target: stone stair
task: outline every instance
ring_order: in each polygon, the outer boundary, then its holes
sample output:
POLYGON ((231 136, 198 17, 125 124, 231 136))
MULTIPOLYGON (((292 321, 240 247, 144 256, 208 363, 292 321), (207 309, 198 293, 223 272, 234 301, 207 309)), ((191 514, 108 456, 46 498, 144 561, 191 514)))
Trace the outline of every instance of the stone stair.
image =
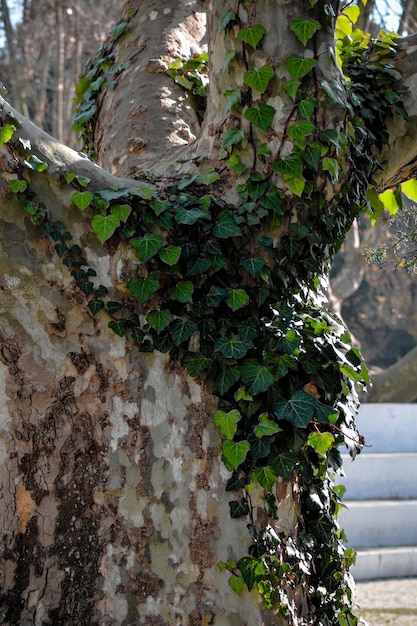
POLYGON ((417 404, 362 404, 358 418, 359 431, 365 436, 366 446, 353 463, 348 455, 343 455, 345 476, 337 479, 337 483, 346 485, 344 501, 345 506, 338 519, 348 538, 348 544, 357 550, 357 560, 352 572, 356 580, 417 576, 417 404))

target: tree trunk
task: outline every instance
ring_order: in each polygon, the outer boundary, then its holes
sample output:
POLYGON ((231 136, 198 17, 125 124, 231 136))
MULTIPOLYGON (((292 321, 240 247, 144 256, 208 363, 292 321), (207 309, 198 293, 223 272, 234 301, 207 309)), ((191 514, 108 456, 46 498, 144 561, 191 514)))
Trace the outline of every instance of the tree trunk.
MULTIPOLYGON (((3 530, 1 612, 3 624, 198 625, 336 624, 334 612, 321 623, 327 605, 350 590, 346 581, 338 588, 335 580, 348 568, 336 526, 327 531, 338 504, 332 497, 326 452, 317 455, 308 441, 318 435, 349 444, 353 455, 360 445, 352 418, 356 402, 353 387, 340 366, 328 363, 324 348, 316 351, 325 372, 307 368, 290 379, 305 403, 334 416, 346 395, 340 427, 323 418, 300 423, 287 435, 289 420, 283 415, 266 421, 261 408, 258 428, 273 428, 291 441, 296 454, 314 457, 314 470, 302 472, 294 460, 288 475, 283 470, 268 490, 256 481, 226 492, 231 474, 220 458, 226 451, 212 418, 218 404, 232 413, 245 386, 255 395, 265 392, 244 381, 227 396, 213 393, 212 381, 188 374, 178 355, 199 352, 181 342, 169 353, 137 351, 133 338, 114 333, 107 325, 116 321, 109 308, 96 312, 90 289, 107 288, 111 301, 144 318, 157 303, 137 303, 125 285, 149 271, 117 233, 103 248, 92 231, 92 222, 73 205, 82 201, 84 188, 111 198, 127 196, 133 207, 131 223, 142 221, 147 188, 170 201, 175 184, 188 185, 195 161, 225 170, 210 199, 228 220, 242 174, 225 168, 222 161, 222 132, 232 127, 249 137, 235 150, 242 164, 251 168, 255 183, 262 172, 272 180, 285 210, 281 224, 260 226, 256 236, 242 245, 237 221, 235 238, 225 238, 231 257, 246 249, 266 266, 262 278, 250 276, 246 281, 255 290, 271 276, 279 281, 279 298, 304 302, 293 333, 281 338, 278 326, 288 313, 283 305, 282 319, 266 317, 280 303, 276 297, 263 310, 262 332, 266 337, 275 322, 287 371, 302 350, 290 347, 297 330, 308 348, 325 330, 343 344, 346 370, 352 351, 340 326, 312 293, 340 238, 353 221, 354 211, 339 208, 340 198, 355 168, 342 157, 340 178, 319 171, 314 182, 322 200, 309 211, 301 203, 302 191, 289 189, 295 182, 272 165, 292 152, 287 127, 294 117, 294 101, 281 85, 288 79, 284 59, 290 54, 316 61, 315 79, 306 78, 306 96, 320 103, 314 121, 318 129, 336 130, 344 117, 348 98, 340 73, 326 52, 333 47, 333 27, 329 7, 336 13, 339 2, 318 2, 314 10, 320 31, 306 47, 288 29, 293 19, 310 13, 304 2, 240 4, 232 26, 219 32, 217 22, 229 6, 218 0, 209 5, 208 43, 212 78, 203 128, 183 91, 165 74, 172 60, 199 54, 205 44, 204 16, 199 2, 148 1, 127 3, 121 28, 102 54, 111 61, 117 83, 98 92, 94 116, 88 119, 91 146, 102 168, 41 132, 4 102, 1 117, 4 132, 12 122, 16 128, 11 139, 0 148, 1 264, 0 378, 2 389, 1 473, 3 530), (237 35, 237 23, 266 25, 265 46, 250 54, 258 66, 270 65, 274 75, 261 103, 275 110, 275 120, 266 132, 232 110, 224 114, 225 89, 243 89, 243 68, 232 63, 220 70, 227 49, 245 62, 247 49, 237 35), (263 589, 264 604, 246 575, 246 587, 232 590, 248 560, 237 566, 258 534, 267 533, 273 547, 264 560, 274 564, 274 585, 255 572, 257 589, 263 589), (331 550, 338 563, 336 575, 330 575, 326 594, 314 575, 331 550), (325 232, 328 242, 320 244, 295 238, 298 226, 309 224, 308 234, 325 232), (324 81, 342 93, 337 103, 325 99, 320 84, 324 81), (250 502, 247 514, 231 520, 228 506, 250 502), (335 370, 338 377, 334 389, 328 390, 323 379, 335 370), (279 280, 296 255, 299 269, 279 280), (309 269, 310 251, 320 246, 314 271, 309 269), (260 240, 267 234, 274 252, 262 251, 260 240), (259 157, 266 142, 269 157, 259 157), (309 536, 313 518, 317 535, 309 536)), ((287 388, 270 401, 275 407, 292 404, 287 388)), ((187 323, 191 307, 176 304, 176 322, 187 323)), ((232 315, 242 326, 253 311, 236 307, 232 315)), ((386 176, 393 179, 407 161, 399 159, 386 176)), ((278 442, 269 456, 288 459, 278 442)), ((255 90, 246 92, 250 105, 260 106, 255 90)), ((249 285, 243 282, 229 291, 231 299, 249 285)), ((416 142, 407 152, 408 162, 416 158, 416 142)), ((254 341, 251 363, 260 357, 254 341)), ((244 472, 253 476, 258 460, 244 472)), ((159 227, 149 221, 152 236, 159 227)), ((249 563, 258 563, 252 550, 249 563)), ((227 367, 237 370, 233 358, 227 367)))

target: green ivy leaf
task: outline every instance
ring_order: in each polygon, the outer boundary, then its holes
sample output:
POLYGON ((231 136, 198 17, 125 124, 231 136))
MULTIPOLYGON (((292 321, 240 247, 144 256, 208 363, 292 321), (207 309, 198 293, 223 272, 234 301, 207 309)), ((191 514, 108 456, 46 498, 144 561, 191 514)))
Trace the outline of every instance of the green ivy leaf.
POLYGON ((301 17, 297 17, 290 23, 290 27, 291 31, 295 34, 299 41, 305 46, 308 40, 314 35, 316 31, 320 29, 320 24, 317 20, 311 19, 305 19, 301 17))
POLYGON ((151 327, 155 329, 158 333, 165 329, 171 322, 174 319, 172 313, 168 310, 151 310, 146 316, 146 320, 151 327))
POLYGON ((249 297, 245 290, 241 289, 227 289, 227 297, 226 302, 229 307, 234 311, 239 309, 246 305, 249 301, 249 297))
POLYGON ((159 281, 155 274, 151 274, 146 277, 134 277, 130 279, 127 285, 129 290, 139 303, 142 305, 148 300, 151 295, 157 291, 160 286, 159 281))
POLYGON ((231 576, 228 580, 228 583, 232 590, 239 596, 241 595, 243 589, 244 583, 244 582, 243 578, 235 576, 231 576))
POLYGON ((251 450, 251 456, 256 459, 263 458, 267 457, 270 453, 270 449, 272 444, 272 437, 266 437, 260 438, 253 435, 249 435, 248 440, 250 442, 251 450))
POLYGON ((212 285, 206 297, 206 302, 208 306, 214 308, 218 307, 221 302, 227 297, 227 293, 226 289, 212 285))
POLYGON ((284 181, 292 193, 300 198, 305 188, 306 181, 303 176, 299 177, 285 176, 284 174, 284 181))
POLYGON ((321 422, 326 423, 336 423, 339 417, 339 410, 331 406, 325 405, 318 401, 316 401, 315 417, 321 422))
POLYGON ((330 175, 332 183, 336 183, 338 181, 340 173, 340 167, 337 160, 334 158, 325 157, 322 162, 322 166, 324 170, 328 171, 330 175))
POLYGON ((274 70, 268 65, 263 65, 262 67, 245 72, 243 79, 244 83, 259 92, 264 93, 267 88, 270 81, 274 76, 275 74, 274 70))
POLYGON ((196 181, 199 184, 205 185, 209 185, 216 181, 220 178, 219 174, 215 171, 213 167, 210 167, 206 169, 204 173, 199 175, 196 181))
POLYGON ((125 223, 129 216, 132 210, 130 206, 125 204, 126 205, 117 205, 112 207, 111 209, 111 213, 117 217, 121 222, 125 223))
POLYGON ((170 266, 176 265, 180 257, 181 253, 181 248, 176 246, 164 248, 159 251, 159 256, 164 263, 170 266))
POLYGON ((227 413, 223 411, 217 411, 214 415, 214 422, 217 427, 225 438, 231 440, 235 434, 237 429, 237 423, 241 420, 241 414, 237 409, 233 409, 227 413))
POLYGON ((245 459, 250 448, 249 442, 245 440, 238 442, 234 442, 230 440, 225 440, 222 444, 222 458, 225 465, 228 470, 233 470, 243 463, 245 459))
POLYGON ((292 79, 296 80, 300 79, 310 72, 312 68, 316 66, 316 60, 312 59, 307 59, 297 55, 291 55, 285 60, 286 67, 292 79))
POLYGON ((146 233, 144 237, 130 240, 130 243, 134 249, 140 261, 145 262, 159 252, 165 244, 165 239, 161 235, 154 233, 146 233))
POLYGON ((197 325, 193 322, 189 320, 185 320, 177 319, 172 323, 171 330, 172 337, 176 345, 179 345, 184 342, 188 340, 198 329, 197 325))
POLYGON ((271 466, 266 466, 254 470, 251 478, 252 482, 260 484, 262 488, 269 492, 273 488, 277 481, 277 476, 274 470, 271 466))
POLYGON ((111 237, 114 233, 116 229, 120 224, 120 220, 114 215, 110 215, 106 216, 104 215, 98 214, 93 217, 91 224, 94 232, 99 240, 102 244, 111 237))
POLYGON ((273 166, 275 171, 277 171, 290 177, 301 177, 303 169, 303 164, 301 156, 294 154, 290 154, 290 155, 282 159, 275 161, 273 166))
POLYGON ((294 471, 296 465, 298 461, 297 457, 294 453, 290 452, 286 452, 278 455, 274 460, 273 467, 277 475, 282 477, 286 479, 290 478, 294 471))
POLYGON ((168 201, 163 201, 156 199, 152 199, 149 203, 150 207, 154 210, 155 214, 159 216, 161 214, 169 208, 170 204, 168 201))
POLYGON ((10 182, 10 188, 12 192, 16 193, 20 193, 25 191, 27 187, 27 182, 24 180, 19 179, 15 179, 10 182))
POLYGON ((242 517, 243 517, 249 514, 249 508, 246 502, 247 501, 238 502, 240 501, 230 501, 229 504, 230 510, 230 514, 231 518, 236 519, 242 517))
POLYGON ((84 192, 74 192, 71 197, 72 202, 83 212, 90 204, 94 197, 91 192, 86 191, 84 192))
POLYGON ((299 104, 299 109, 302 116, 309 120, 313 112, 316 105, 316 101, 313 97, 308 99, 302 100, 299 104))
POLYGON ((129 189, 124 189, 126 188, 121 189, 118 187, 114 187, 110 188, 105 188, 100 190, 96 192, 96 195, 100 197, 103 200, 109 202, 129 195, 129 189))
POLYGON ((244 118, 252 122, 255 126, 259 128, 265 132, 269 129, 272 123, 275 113, 275 109, 269 105, 262 102, 258 103, 258 108, 248 108, 244 113, 244 118))
POLYGON ((108 327, 119 336, 122 337, 125 335, 126 329, 126 323, 124 319, 117 321, 112 320, 108 323, 108 327))
POLYGON ((240 264, 243 267, 253 276, 258 276, 262 271, 265 265, 265 263, 263 259, 259 257, 254 257, 256 258, 251 258, 243 260, 240 264))
POLYGON ((294 80, 290 80, 286 81, 283 85, 283 88, 293 100, 296 100, 298 93, 300 85, 300 81, 301 80, 298 79, 294 80))
POLYGON ((313 432, 309 436, 305 445, 313 447, 320 456, 325 456, 327 452, 332 446, 335 440, 332 434, 327 432, 323 433, 313 432))
POLYGON ((267 415, 268 414, 264 413, 259 416, 259 423, 254 429, 254 433, 256 437, 261 438, 266 436, 270 436, 282 431, 282 430, 275 421, 269 420, 267 415))
POLYGON ((195 275, 207 272, 211 267, 212 266, 212 262, 209 258, 199 257, 195 263, 190 269, 188 272, 189 277, 190 276, 195 275))
POLYGON ((226 358, 233 359, 240 359, 245 356, 249 348, 252 347, 248 342, 244 342, 241 338, 237 337, 220 337, 215 343, 215 350, 221 352, 226 358))
POLYGON ((210 220, 211 216, 208 212, 198 209, 190 209, 178 208, 175 213, 175 219, 179 224, 192 225, 200 219, 210 220))
POLYGON ((129 191, 131 195, 138 196, 146 200, 151 200, 151 199, 153 195, 153 189, 150 187, 146 185, 142 185, 138 187, 130 189, 129 191))
POLYGON ((222 143, 222 147, 229 147, 238 144, 245 139, 245 133, 241 130, 232 126, 231 128, 227 129, 224 134, 222 143))
POLYGON ((6 124, 0 127, 0 146, 2 146, 10 140, 13 135, 13 134, 16 129, 14 125, 8 124, 6 124))
POLYGON ((97 314, 104 306, 104 302, 101 300, 93 300, 89 301, 88 306, 93 315, 97 315, 97 314))
POLYGON ((261 364, 254 360, 247 360, 240 366, 240 370, 242 379, 246 385, 249 385, 249 393, 254 395, 265 391, 274 383, 275 379, 271 369, 261 364))
POLYGON ((278 419, 284 419, 296 426, 300 428, 306 428, 314 414, 315 406, 315 399, 303 390, 298 390, 288 401, 279 403, 274 407, 274 412, 278 419))
POLYGON ((216 380, 214 384, 214 391, 222 395, 232 387, 236 383, 240 376, 238 368, 226 367, 228 368, 224 369, 216 380))
POLYGON ((310 121, 304 120, 300 120, 293 124, 288 127, 288 134, 289 138, 293 141, 299 141, 303 139, 314 131, 314 125, 310 121))
POLYGON ((48 169, 48 165, 44 162, 34 155, 29 155, 29 156, 25 162, 26 165, 31 169, 38 172, 46 171, 48 169))
POLYGON ((244 28, 239 31, 236 38, 243 40, 254 48, 256 48, 258 44, 266 33, 265 27, 260 24, 257 24, 248 28, 244 28))
POLYGON ((180 302, 185 303, 192 302, 192 299, 194 288, 193 284, 189 281, 182 281, 178 283, 178 284, 171 288, 170 293, 171 298, 180 302))
POLYGON ((230 211, 225 211, 220 214, 217 222, 214 228, 213 233, 216 237, 223 238, 227 238, 236 236, 240 236, 242 234, 240 228, 236 224, 230 211))
POLYGON ((212 360, 208 358, 201 354, 187 353, 183 360, 189 374, 194 377, 198 376, 206 371, 212 364, 212 360))
POLYGON ((237 565, 247 586, 249 591, 251 591, 257 581, 259 576, 266 574, 265 569, 262 563, 250 557, 244 557, 239 560, 237 565))

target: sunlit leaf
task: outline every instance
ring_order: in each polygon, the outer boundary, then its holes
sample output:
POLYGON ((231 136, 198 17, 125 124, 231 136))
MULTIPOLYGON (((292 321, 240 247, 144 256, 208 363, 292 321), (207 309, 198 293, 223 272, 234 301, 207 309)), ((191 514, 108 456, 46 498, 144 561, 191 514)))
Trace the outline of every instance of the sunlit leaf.
POLYGON ((214 414, 214 422, 217 427, 220 431, 223 436, 227 439, 232 439, 236 432, 237 428, 237 423, 241 420, 241 415, 237 409, 232 409, 230 412, 218 411, 214 414))
POLYGON ((225 465, 229 470, 233 470, 237 467, 242 464, 245 459, 250 448, 249 442, 245 440, 238 442, 234 442, 230 440, 225 440, 222 444, 222 458, 225 465))

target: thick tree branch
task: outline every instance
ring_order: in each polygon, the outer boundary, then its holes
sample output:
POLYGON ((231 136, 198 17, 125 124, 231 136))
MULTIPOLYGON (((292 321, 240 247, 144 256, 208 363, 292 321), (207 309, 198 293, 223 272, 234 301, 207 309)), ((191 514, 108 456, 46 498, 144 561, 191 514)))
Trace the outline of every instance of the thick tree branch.
POLYGON ((7 102, 0 95, 0 121, 1 125, 8 123, 13 124, 16 128, 10 144, 19 156, 26 157, 31 153, 48 165, 49 172, 56 178, 66 172, 73 172, 80 176, 84 176, 90 179, 90 190, 95 190, 115 186, 128 187, 137 186, 137 180, 116 177, 94 163, 83 154, 68 147, 36 126, 36 125, 19 113, 7 102))

